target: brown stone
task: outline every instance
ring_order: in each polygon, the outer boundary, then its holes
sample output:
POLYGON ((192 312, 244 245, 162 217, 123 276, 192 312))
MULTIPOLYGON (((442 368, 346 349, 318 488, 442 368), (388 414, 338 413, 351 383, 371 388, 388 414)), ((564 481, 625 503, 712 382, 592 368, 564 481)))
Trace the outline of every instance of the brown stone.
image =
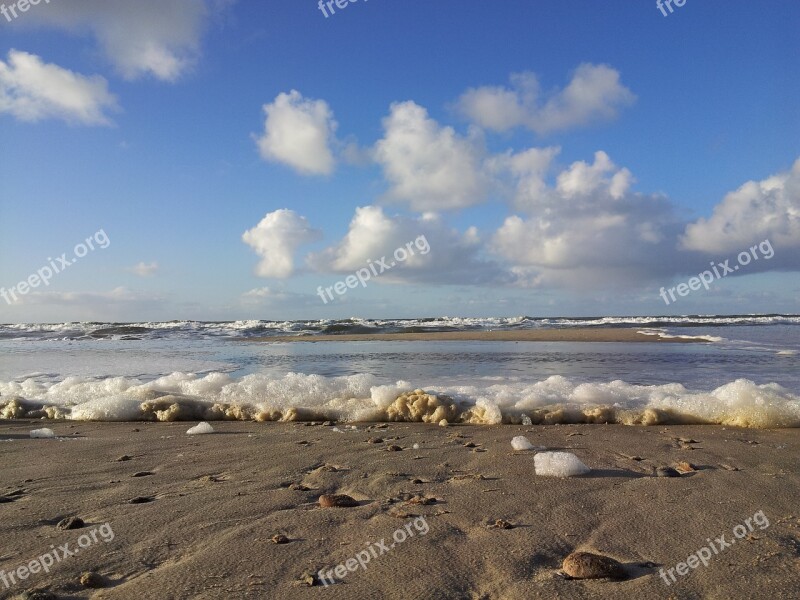
POLYGON ((337 508, 348 507, 355 507, 359 505, 357 501, 350 496, 342 494, 326 494, 319 497, 319 505, 324 508, 329 508, 333 507, 337 508))
POLYGON ((598 579, 602 578, 621 579, 628 577, 621 563, 609 557, 587 552, 574 552, 564 559, 562 567, 564 572, 569 576, 576 579, 598 579))

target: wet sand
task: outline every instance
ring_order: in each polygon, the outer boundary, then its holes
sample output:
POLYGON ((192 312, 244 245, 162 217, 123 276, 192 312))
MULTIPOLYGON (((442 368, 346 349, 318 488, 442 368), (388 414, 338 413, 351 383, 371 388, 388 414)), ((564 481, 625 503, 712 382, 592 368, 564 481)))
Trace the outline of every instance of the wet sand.
POLYGON ((130 599, 325 598, 451 599, 588 598, 795 598, 800 585, 797 457, 800 449, 797 430, 759 430, 703 426, 632 427, 595 425, 525 426, 448 426, 402 423, 358 425, 356 429, 298 423, 215 422, 213 435, 186 436, 190 423, 97 423, 5 421, 0 423, 0 568, 7 572, 66 542, 74 549, 80 534, 108 522, 114 531, 114 541, 101 541, 6 590, 0 581, 0 598, 42 587, 62 598, 130 599), (769 527, 757 529, 668 586, 659 575, 659 566, 673 568, 713 539, 730 532, 760 510, 769 519, 769 527), (534 451, 512 451, 511 438, 524 434, 534 445, 571 452, 594 470, 588 475, 567 480, 534 475, 534 451), (565 557, 575 550, 594 552, 620 560, 629 578, 623 580, 569 580, 559 573, 565 557), (328 587, 302 575, 334 569, 384 539, 386 548, 328 587), (358 502, 356 507, 322 509, 317 501, 322 494, 347 494, 358 502), (653 477, 653 469, 689 462, 697 469, 676 477, 653 477), (71 515, 86 522, 84 529, 62 531, 54 524, 71 515), (61 439, 29 439, 29 431, 42 426, 52 427, 61 439), (85 589, 78 580, 87 570, 98 573, 100 589, 85 589), (397 529, 416 534, 390 547, 397 529), (424 535, 412 525, 422 517, 429 528, 424 535), (151 501, 130 504, 135 497, 151 501))
POLYGON ((639 330, 630 328, 571 328, 567 329, 551 329, 496 331, 421 332, 417 333, 348 334, 262 337, 246 338, 241 341, 262 342, 312 342, 379 341, 383 342, 400 341, 501 341, 524 342, 651 342, 682 343, 704 341, 696 339, 674 338, 662 338, 655 335, 642 334, 639 330))

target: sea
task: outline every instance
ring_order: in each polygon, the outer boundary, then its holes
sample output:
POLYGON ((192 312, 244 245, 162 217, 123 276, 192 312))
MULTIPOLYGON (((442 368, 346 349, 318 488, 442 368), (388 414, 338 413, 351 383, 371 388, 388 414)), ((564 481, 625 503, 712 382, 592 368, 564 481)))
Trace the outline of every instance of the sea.
POLYGON ((359 319, 288 321, 257 320, 224 322, 177 321, 130 323, 85 322, 0 325, 0 417, 110 421, 206 421, 236 419, 263 421, 329 420, 344 423, 397 420, 439 423, 501 424, 614 423, 633 425, 709 423, 746 427, 800 427, 800 315, 713 315, 559 318, 514 317, 480 318, 359 319), (574 327, 591 328, 627 327, 653 335, 653 343, 560 342, 336 341, 311 344, 255 341, 272 337, 363 333, 513 330, 574 327), (659 338, 683 337, 693 343, 661 343, 659 338))

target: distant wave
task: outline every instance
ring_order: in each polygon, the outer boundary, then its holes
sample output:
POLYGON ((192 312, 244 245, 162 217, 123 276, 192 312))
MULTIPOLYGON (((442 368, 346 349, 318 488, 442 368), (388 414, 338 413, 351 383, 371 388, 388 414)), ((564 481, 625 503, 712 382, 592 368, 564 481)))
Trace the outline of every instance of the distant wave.
POLYGON ((207 322, 203 321, 184 321, 121 323, 77 322, 46 324, 12 324, 0 325, 0 339, 39 339, 62 340, 89 339, 153 339, 169 337, 186 338, 231 338, 286 335, 298 335, 448 331, 589 327, 635 327, 652 328, 703 327, 791 325, 800 325, 800 315, 771 314, 767 315, 715 315, 603 317, 565 317, 539 318, 526 316, 482 318, 444 317, 409 319, 360 319, 279 321, 257 320, 207 322))
POLYGON ((676 335, 670 334, 663 330, 657 329, 644 329, 637 332, 646 335, 655 336, 661 339, 680 339, 701 341, 714 342, 720 342, 725 341, 725 338, 717 336, 703 335, 694 336, 690 335, 676 335))
POLYGON ((257 373, 237 378, 216 371, 210 374, 176 373, 148 382, 126 377, 105 378, 71 377, 54 383, 35 378, 0 383, 0 418, 31 418, 100 421, 248 420, 263 421, 336 420, 354 422, 389 421, 484 424, 519 423, 543 424, 566 423, 612 423, 634 425, 691 424, 709 423, 746 427, 800 427, 800 397, 775 383, 760 385, 746 379, 738 379, 709 391, 692 391, 678 383, 650 386, 629 384, 623 381, 581 383, 556 375, 535 383, 507 382, 484 386, 468 385, 418 389, 410 382, 381 383, 375 376, 365 374, 335 377, 291 373, 279 378, 257 373))

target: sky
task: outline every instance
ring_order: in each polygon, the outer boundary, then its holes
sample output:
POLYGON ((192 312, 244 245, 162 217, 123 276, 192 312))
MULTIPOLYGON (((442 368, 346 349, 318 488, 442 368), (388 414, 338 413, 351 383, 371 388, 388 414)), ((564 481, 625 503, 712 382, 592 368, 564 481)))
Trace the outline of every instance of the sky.
POLYGON ((681 6, 650 1, 506 0, 502 1, 341 0, 328 6, 309 0, 42 0, 36 5, 0 0, 0 322, 381 318, 452 316, 558 316, 798 313, 800 244, 800 4, 792 0, 763 3, 688 0, 681 6))

